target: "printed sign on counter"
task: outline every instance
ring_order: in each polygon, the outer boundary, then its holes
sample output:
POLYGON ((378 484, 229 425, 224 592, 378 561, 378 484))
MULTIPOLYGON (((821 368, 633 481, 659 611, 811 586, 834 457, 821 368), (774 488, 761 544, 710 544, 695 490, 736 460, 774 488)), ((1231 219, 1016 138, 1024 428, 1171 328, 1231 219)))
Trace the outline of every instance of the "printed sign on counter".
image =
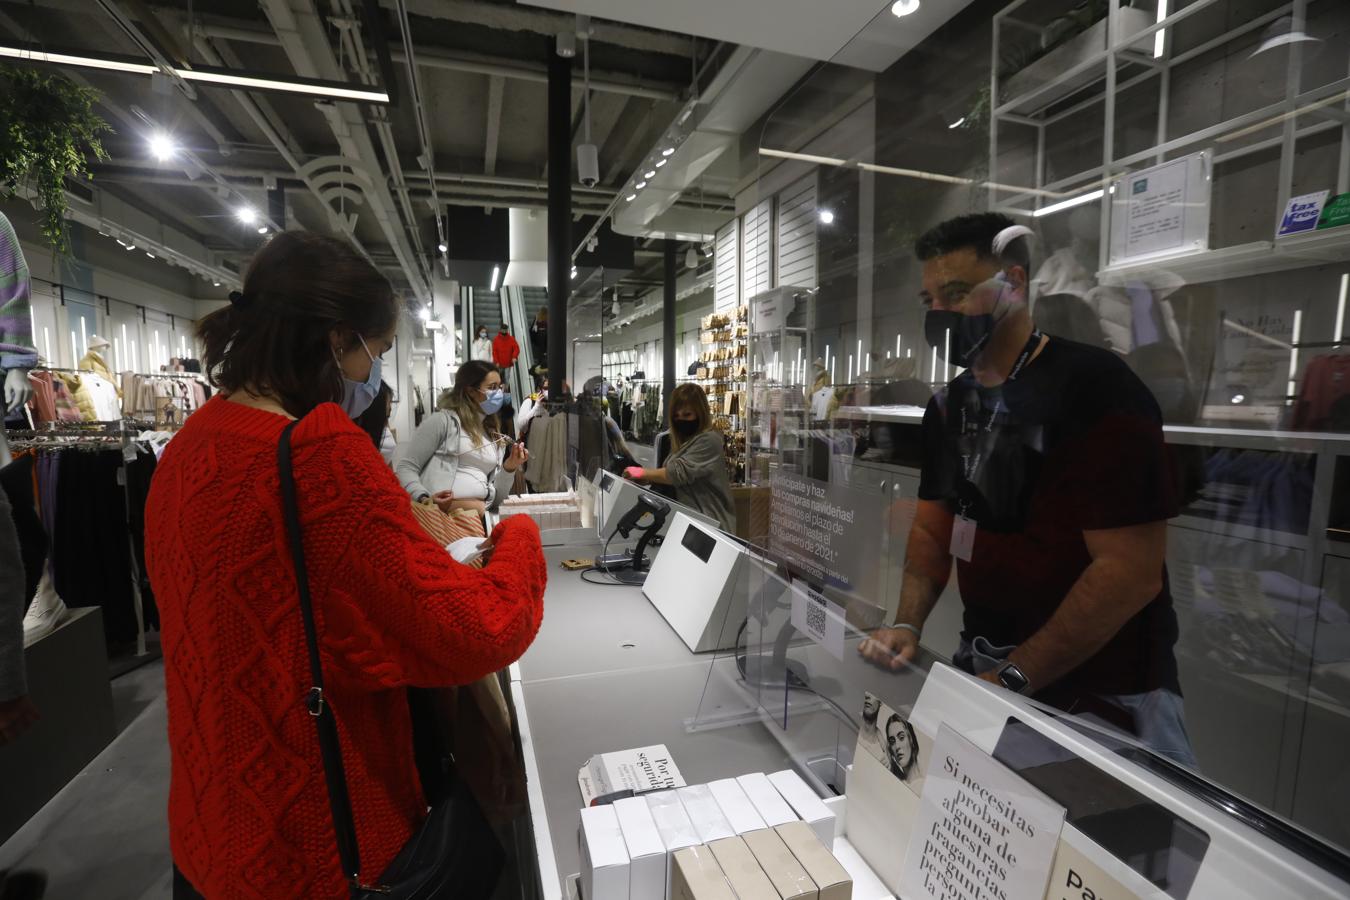
POLYGON ((945 900, 978 896, 1002 900, 1043 900, 1066 811, 945 724, 939 730, 922 795, 919 816, 912 831, 901 884, 903 896, 917 900, 945 900))
POLYGON ((825 649, 838 660, 844 659, 845 641, 844 610, 838 605, 829 601, 826 597, 803 582, 794 579, 792 586, 792 604, 791 623, 795 629, 825 649))

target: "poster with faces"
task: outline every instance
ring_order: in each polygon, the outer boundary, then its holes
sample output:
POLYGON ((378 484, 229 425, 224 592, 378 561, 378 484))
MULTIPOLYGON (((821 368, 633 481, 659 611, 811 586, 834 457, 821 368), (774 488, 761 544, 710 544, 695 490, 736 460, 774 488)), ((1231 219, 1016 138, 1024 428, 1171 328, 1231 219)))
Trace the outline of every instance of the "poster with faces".
POLYGON ((891 708, 869 692, 864 694, 861 726, 855 754, 855 761, 865 755, 877 761, 895 778, 906 785, 915 795, 920 794, 932 749, 932 740, 917 731, 905 715, 891 708))

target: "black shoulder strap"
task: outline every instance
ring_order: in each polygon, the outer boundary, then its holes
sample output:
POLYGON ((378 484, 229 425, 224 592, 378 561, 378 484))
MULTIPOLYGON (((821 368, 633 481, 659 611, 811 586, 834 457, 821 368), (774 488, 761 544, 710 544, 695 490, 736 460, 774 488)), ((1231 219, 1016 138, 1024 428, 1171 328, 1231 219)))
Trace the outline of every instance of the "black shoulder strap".
POLYGON ((293 421, 283 430, 278 447, 278 461, 284 516, 294 566, 308 652, 312 685, 305 698, 306 709, 315 721, 341 865, 352 886, 359 885, 360 860, 346 777, 342 759, 336 722, 330 705, 325 702, 323 676, 316 628, 305 560, 292 459, 291 434, 299 421, 293 421))

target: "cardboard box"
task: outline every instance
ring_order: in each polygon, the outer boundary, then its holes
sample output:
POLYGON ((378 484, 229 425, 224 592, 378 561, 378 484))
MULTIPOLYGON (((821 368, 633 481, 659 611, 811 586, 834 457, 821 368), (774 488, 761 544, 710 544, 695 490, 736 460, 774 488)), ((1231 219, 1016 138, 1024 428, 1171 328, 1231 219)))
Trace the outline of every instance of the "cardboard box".
POLYGON ((740 837, 733 837, 714 842, 708 845, 738 900, 781 900, 779 894, 757 860, 740 837))
POLYGON ((589 900, 629 900, 629 859, 617 815, 612 806, 582 808, 580 812, 579 842, 581 861, 581 880, 584 896, 589 900))
POLYGON ((737 900, 712 852, 705 846, 697 845, 677 851, 674 855, 670 900, 737 900))
POLYGON ((696 785, 678 789, 676 793, 680 798, 700 839, 700 843, 705 844, 735 836, 735 832, 721 810, 707 785, 696 785))
POLYGON ((612 806, 617 816, 629 858, 630 876, 629 900, 665 900, 667 881, 667 852, 649 808, 643 798, 634 797, 616 801, 612 806))
POLYGON ((736 779, 768 827, 774 827, 792 822, 799 821, 797 816, 771 783, 766 775, 761 772, 741 776, 736 779))
POLYGON ((832 847, 835 836, 835 816, 816 793, 795 771, 785 770, 768 775, 770 781, 792 808, 801 820, 811 825, 817 836, 826 847, 832 847))
POLYGON ((818 900, 819 890, 804 868, 772 828, 746 834, 743 839, 780 896, 782 900, 818 900))
POLYGON ((820 900, 852 900, 852 878, 826 846, 822 844, 811 827, 802 821, 776 827, 776 832, 818 887, 820 900))
POLYGON ((729 778, 708 783, 708 787, 735 834, 740 835, 768 828, 767 824, 755 808, 747 795, 734 778, 729 778))
POLYGON ((699 845, 697 834, 681 801, 674 791, 663 791, 633 799, 643 799, 647 804, 667 854, 665 888, 668 896, 671 891, 675 866, 674 855, 678 850, 699 845))

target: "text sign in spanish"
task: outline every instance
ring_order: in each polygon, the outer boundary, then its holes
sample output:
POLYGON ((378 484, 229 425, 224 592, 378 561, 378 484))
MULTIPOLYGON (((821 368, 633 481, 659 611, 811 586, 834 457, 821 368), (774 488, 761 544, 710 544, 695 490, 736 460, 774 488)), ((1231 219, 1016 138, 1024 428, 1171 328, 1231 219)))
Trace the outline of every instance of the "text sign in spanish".
POLYGON ((875 583, 884 530, 882 518, 883 499, 881 490, 867 492, 778 470, 772 478, 769 546, 771 553, 795 567, 800 574, 824 585, 856 593, 874 602, 879 599, 871 595, 880 587, 875 583))
POLYGON ((901 885, 903 896, 917 900, 1043 900, 1066 810, 948 726, 939 729, 922 794, 919 816, 912 832, 901 885))

